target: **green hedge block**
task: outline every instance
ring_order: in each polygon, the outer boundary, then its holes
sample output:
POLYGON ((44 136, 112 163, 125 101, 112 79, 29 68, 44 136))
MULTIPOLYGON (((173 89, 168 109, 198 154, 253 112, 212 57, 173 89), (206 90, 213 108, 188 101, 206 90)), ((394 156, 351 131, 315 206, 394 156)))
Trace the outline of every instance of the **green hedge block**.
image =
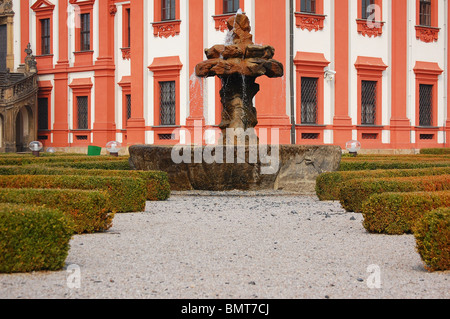
MULTIPOLYGON (((35 157, 31 156, 5 157, 0 157, 0 166, 5 165, 26 165, 39 164, 48 165, 52 164, 67 163, 68 165, 73 164, 78 164, 86 162, 94 163, 94 159, 90 156, 85 155, 83 156, 51 156, 35 157)), ((95 162, 107 163, 112 162, 123 162, 128 161, 128 157, 99 156, 95 158, 95 162)))
POLYGON ((34 165, 32 166, 0 166, 0 175, 68 175, 91 176, 125 177, 132 178, 138 178, 143 179, 146 184, 147 193, 146 194, 146 199, 150 201, 162 201, 168 199, 171 191, 167 173, 159 171, 112 170, 84 169, 60 168, 56 167, 52 168, 34 165))
POLYGON ((450 154, 450 148, 429 148, 427 149, 422 149, 420 150, 420 154, 432 154, 436 155, 445 154, 450 154))
POLYGON ((334 172, 324 173, 318 176, 316 183, 316 193, 320 200, 339 200, 340 189, 349 181, 355 179, 385 178, 396 177, 432 176, 450 174, 450 167, 431 167, 433 168, 415 169, 391 170, 376 170, 354 171, 334 172))
POLYGON ((5 189, 0 189, 0 203, 29 204, 27 205, 43 206, 60 210, 72 219, 74 224, 74 232, 79 234, 84 233, 93 233, 106 231, 111 227, 114 213, 110 206, 108 192, 104 191, 67 190, 51 189, 5 189))
POLYGON ((431 272, 438 271, 445 271, 450 270, 450 207, 440 208, 427 213, 415 223, 413 230, 416 241, 416 248, 418 252, 425 264, 425 268, 431 272))
POLYGON ((441 191, 439 192, 421 192, 399 193, 388 193, 372 195, 362 206, 362 214, 364 218, 363 225, 368 232, 375 233, 381 233, 393 235, 399 235, 407 233, 412 233, 414 225, 426 212, 442 207, 450 207, 450 191, 441 191))
POLYGON ((0 273, 12 273, 38 271, 53 271, 60 270, 64 267, 70 246, 69 243, 73 234, 73 224, 71 219, 58 210, 47 208, 13 204, 0 204, 0 273))
POLYGON ((91 176, 65 175, 0 175, 0 188, 25 188, 46 189, 50 188, 63 189, 102 190, 110 192, 110 205, 117 213, 130 212, 140 212, 145 209, 146 195, 146 184, 142 179, 119 177, 91 176))
POLYGON ((123 159, 115 161, 93 161, 90 157, 91 161, 77 162, 65 162, 49 163, 44 165, 47 167, 63 167, 67 168, 86 169, 91 169, 112 170, 131 170, 131 168, 128 160, 123 160, 123 159))
POLYGON ((419 177, 378 178, 376 179, 357 179, 348 181, 345 186, 341 188, 339 198, 341 205, 348 211, 361 212, 362 205, 371 195, 388 192, 418 192, 425 191, 432 192, 437 191, 450 190, 450 175, 442 175, 440 176, 427 176, 427 178, 419 177))
POLYGON ((450 160, 434 161, 423 161, 417 160, 419 161, 361 161, 345 162, 341 161, 339 171, 348 171, 371 170, 375 170, 398 169, 413 169, 435 167, 450 167, 450 160))

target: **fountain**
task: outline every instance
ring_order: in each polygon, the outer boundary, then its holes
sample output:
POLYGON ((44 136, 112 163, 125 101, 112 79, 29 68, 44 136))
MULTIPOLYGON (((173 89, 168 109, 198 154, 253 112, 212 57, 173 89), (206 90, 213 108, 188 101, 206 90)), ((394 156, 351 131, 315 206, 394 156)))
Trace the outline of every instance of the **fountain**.
POLYGON ((219 126, 222 131, 222 143, 238 145, 242 143, 249 144, 257 142, 256 133, 254 129, 258 123, 257 118, 257 112, 253 104, 253 99, 260 89, 259 84, 255 83, 257 77, 265 75, 270 78, 280 77, 284 76, 284 69, 281 63, 273 59, 275 49, 271 46, 255 45, 252 41, 251 29, 248 17, 239 13, 227 20, 227 26, 230 32, 229 41, 226 45, 216 45, 204 51, 208 59, 197 65, 195 71, 197 77, 207 77, 218 76, 222 82, 222 88, 220 92, 221 102, 223 106, 222 121, 219 126), (233 129, 235 133, 227 142, 227 129, 233 129), (246 138, 239 136, 247 132, 246 138))
MULTIPOLYGON (((196 66, 195 77, 202 78, 218 76, 223 84, 220 92, 221 102, 223 107, 222 120, 219 126, 222 133, 217 145, 180 145, 172 146, 138 145, 129 147, 130 157, 130 165, 133 169, 144 170, 158 170, 167 172, 172 190, 211 190, 215 191, 238 190, 284 190, 301 194, 309 194, 314 193, 315 180, 320 173, 339 169, 342 151, 339 146, 269 145, 258 138, 255 129, 258 123, 256 110, 252 101, 261 88, 255 79, 264 75, 270 78, 283 77, 285 67, 278 61, 274 60, 275 48, 269 45, 255 45, 252 40, 250 22, 246 15, 239 12, 227 21, 229 32, 226 43, 205 50, 207 59, 196 66)), ((259 129, 260 139, 265 130, 259 129)))

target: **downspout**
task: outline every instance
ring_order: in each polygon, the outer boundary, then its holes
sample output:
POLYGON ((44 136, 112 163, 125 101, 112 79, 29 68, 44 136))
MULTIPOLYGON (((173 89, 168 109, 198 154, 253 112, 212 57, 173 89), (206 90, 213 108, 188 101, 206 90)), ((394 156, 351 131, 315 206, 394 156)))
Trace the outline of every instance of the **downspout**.
POLYGON ((289 80, 290 88, 290 99, 291 127, 291 142, 294 146, 296 143, 296 129, 295 112, 294 81, 294 24, 294 0, 289 0, 289 12, 290 34, 290 48, 289 46, 290 54, 289 80))

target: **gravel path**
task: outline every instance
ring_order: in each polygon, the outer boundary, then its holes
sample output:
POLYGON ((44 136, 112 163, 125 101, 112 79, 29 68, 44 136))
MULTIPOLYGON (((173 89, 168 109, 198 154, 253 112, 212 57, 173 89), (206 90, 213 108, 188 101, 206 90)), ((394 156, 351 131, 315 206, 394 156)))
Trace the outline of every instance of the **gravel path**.
POLYGON ((28 274, 0 275, 0 298, 137 298, 202 299, 305 298, 450 298, 450 272, 429 273, 424 270, 421 260, 415 249, 415 241, 413 235, 391 236, 368 234, 361 225, 362 215, 344 212, 339 202, 321 202, 314 196, 292 196, 281 193, 257 193, 233 192, 226 193, 201 193, 175 193, 167 202, 147 202, 146 212, 116 215, 112 229, 104 234, 74 236, 67 261, 68 269, 60 272, 43 272, 28 274), (374 283, 381 283, 381 288, 372 287, 374 283), (80 282, 80 288, 68 287, 80 282), (81 278, 79 282, 72 278, 81 278))

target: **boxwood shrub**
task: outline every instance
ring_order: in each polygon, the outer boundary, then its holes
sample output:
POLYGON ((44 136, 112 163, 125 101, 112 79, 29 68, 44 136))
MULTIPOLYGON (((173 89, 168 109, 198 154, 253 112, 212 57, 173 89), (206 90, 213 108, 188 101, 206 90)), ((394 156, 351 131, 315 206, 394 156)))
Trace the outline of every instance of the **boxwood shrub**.
POLYGON ((440 208, 427 213, 414 224, 413 230, 416 241, 416 248, 424 263, 426 269, 432 272, 435 271, 443 271, 450 270, 450 207, 440 208))
POLYGON ((0 188, 36 188, 45 189, 49 188, 64 189, 105 190, 110 192, 110 205, 117 213, 128 212, 140 212, 145 209, 146 195, 146 187, 145 182, 141 179, 118 177, 92 176, 64 175, 0 175, 0 188))
POLYGON ((69 189, 62 190, 58 189, 12 189, 4 188, 0 190, 0 203, 6 203, 25 204, 58 209, 72 218, 74 224, 73 228, 75 233, 81 234, 84 233, 93 233, 107 231, 112 225, 112 221, 114 216, 114 212, 111 208, 109 202, 109 196, 108 192, 104 191, 69 190, 69 189))
MULTIPOLYGON (((38 164, 61 163, 73 163, 92 162, 94 161, 93 157, 89 156, 46 156, 42 157, 26 156, 18 156, 14 157, 0 157, 0 165, 23 165, 38 164)), ((100 156, 95 158, 95 162, 122 162, 129 159, 126 157, 100 156)))
POLYGON ((429 192, 445 190, 450 190, 450 175, 441 175, 441 176, 413 177, 380 178, 364 179, 356 179, 348 181, 340 190, 339 199, 341 204, 347 211, 360 212, 363 202, 368 199, 371 195, 387 192, 414 192, 427 191, 429 192))
POLYGON ((38 165, 32 165, 28 166, 0 166, 0 175, 68 175, 91 176, 99 176, 139 178, 143 179, 145 181, 147 190, 146 199, 150 201, 162 201, 168 199, 171 191, 167 173, 165 172, 158 171, 110 170, 101 170, 95 169, 91 170, 85 169, 59 168, 51 168, 38 165))
POLYGON ((435 155, 446 154, 450 154, 450 148, 429 148, 427 149, 422 149, 420 150, 420 154, 431 154, 435 155))
POLYGON ((362 214, 364 218, 363 225, 368 232, 375 233, 381 233, 394 235, 398 235, 408 233, 412 233, 414 225, 426 212, 442 207, 450 207, 450 191, 441 191, 439 192, 421 192, 399 193, 388 193, 372 195, 362 206, 362 214))
POLYGON ((69 243, 73 234, 73 223, 71 219, 59 210, 42 207, 36 207, 27 205, 9 204, 0 204, 0 273, 10 273, 40 271, 42 270, 51 271, 61 270, 64 266, 70 248, 69 243))
POLYGON ((441 175, 450 174, 450 167, 431 167, 433 168, 415 169, 391 170, 376 170, 354 171, 332 172, 320 174, 316 181, 316 193, 320 200, 339 200, 339 193, 344 184, 353 179, 372 178, 404 177, 441 175))
POLYGON ((86 169, 90 169, 113 170, 131 170, 131 168, 128 160, 106 161, 93 161, 91 157, 91 161, 73 162, 57 162, 45 164, 46 167, 63 167, 67 168, 86 169))
POLYGON ((440 161, 424 161, 420 160, 414 161, 394 161, 390 160, 370 161, 341 161, 339 170, 342 171, 377 170, 394 169, 413 169, 433 167, 450 167, 450 160, 441 159, 440 161))

